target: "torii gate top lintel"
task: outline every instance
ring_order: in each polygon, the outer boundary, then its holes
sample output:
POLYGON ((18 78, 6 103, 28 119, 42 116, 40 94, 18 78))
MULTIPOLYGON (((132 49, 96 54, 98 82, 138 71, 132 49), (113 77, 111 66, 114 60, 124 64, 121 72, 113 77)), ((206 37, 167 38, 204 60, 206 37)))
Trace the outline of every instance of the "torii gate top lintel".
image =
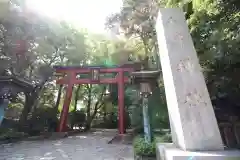
POLYGON ((84 72, 85 71, 89 71, 95 69, 100 69, 101 72, 109 73, 121 71, 125 71, 125 72, 129 71, 133 71, 133 69, 138 68, 139 68, 140 64, 136 64, 136 63, 134 64, 129 64, 119 65, 121 66, 114 65, 110 67, 104 66, 105 65, 95 66, 56 66, 52 67, 56 70, 56 73, 66 72, 70 72, 70 71, 74 72, 78 72, 78 73, 82 71, 84 72))
POLYGON ((54 66, 56 76, 60 76, 62 78, 57 79, 56 82, 58 84, 70 84, 68 83, 77 84, 110 84, 117 83, 121 81, 123 81, 123 83, 127 83, 129 82, 129 78, 125 76, 121 77, 120 75, 123 73, 128 72, 132 72, 136 70, 140 66, 137 64, 124 64, 126 65, 108 67, 104 66, 54 66), (100 74, 105 74, 107 73, 117 73, 117 76, 113 78, 109 78, 105 77, 106 78, 100 78, 100 74), (91 74, 91 77, 86 78, 82 78, 76 77, 80 74, 91 74))

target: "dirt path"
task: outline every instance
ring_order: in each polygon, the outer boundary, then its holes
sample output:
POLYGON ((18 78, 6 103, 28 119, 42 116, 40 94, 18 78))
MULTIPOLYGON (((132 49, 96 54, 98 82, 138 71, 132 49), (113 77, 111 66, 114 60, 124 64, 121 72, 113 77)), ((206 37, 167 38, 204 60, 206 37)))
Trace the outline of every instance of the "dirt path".
POLYGON ((106 144, 112 137, 111 135, 107 135, 95 134, 91 134, 83 134, 70 137, 58 140, 33 141, 26 141, 13 144, 8 144, 0 145, 0 160, 133 160, 133 154, 132 147, 128 145, 116 144, 118 145, 112 144, 106 144))

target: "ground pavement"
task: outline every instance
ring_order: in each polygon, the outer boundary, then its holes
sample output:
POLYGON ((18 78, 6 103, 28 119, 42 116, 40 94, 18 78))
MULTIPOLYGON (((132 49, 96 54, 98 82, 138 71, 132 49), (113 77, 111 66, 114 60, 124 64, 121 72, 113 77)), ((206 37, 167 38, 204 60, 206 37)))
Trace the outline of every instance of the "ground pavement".
POLYGON ((83 134, 72 136, 66 138, 55 140, 33 141, 26 141, 20 142, 13 144, 8 144, 0 145, 0 160, 133 160, 133 151, 131 145, 115 144, 106 144, 110 139, 112 135, 105 135, 93 133, 89 134, 83 134))

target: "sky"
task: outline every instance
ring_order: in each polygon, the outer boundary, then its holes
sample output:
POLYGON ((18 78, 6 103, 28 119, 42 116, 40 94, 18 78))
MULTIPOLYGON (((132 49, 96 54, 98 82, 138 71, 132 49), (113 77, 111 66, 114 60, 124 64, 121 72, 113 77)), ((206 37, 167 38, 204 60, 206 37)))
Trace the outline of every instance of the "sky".
POLYGON ((107 16, 113 13, 115 13, 119 11, 121 6, 122 6, 122 0, 27 0, 27 6, 28 8, 46 16, 59 20, 65 20, 71 23, 72 23, 78 27, 86 28, 90 31, 98 33, 104 33, 104 25, 107 16))

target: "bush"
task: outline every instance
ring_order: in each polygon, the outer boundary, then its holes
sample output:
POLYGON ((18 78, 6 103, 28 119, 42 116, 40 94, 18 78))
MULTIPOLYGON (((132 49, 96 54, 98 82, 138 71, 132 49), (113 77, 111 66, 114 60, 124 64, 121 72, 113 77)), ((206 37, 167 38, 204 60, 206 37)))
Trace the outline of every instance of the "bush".
POLYGON ((22 132, 17 132, 16 130, 12 129, 6 129, 0 128, 0 141, 2 140, 6 140, 19 139, 24 137, 25 135, 26 137, 26 134, 22 132))
POLYGON ((118 118, 116 112, 115 113, 113 112, 109 113, 106 116, 105 120, 100 119, 102 118, 98 119, 95 119, 93 123, 92 128, 103 128, 110 129, 114 129, 118 128, 118 118))
POLYGON ((172 138, 170 133, 165 134, 160 136, 156 136, 156 138, 155 138, 157 143, 159 143, 164 142, 162 143, 172 142, 172 138))
POLYGON ((133 143, 134 147, 134 150, 135 154, 143 156, 147 156, 151 157, 155 156, 156 152, 155 151, 156 147, 155 149, 156 142, 155 140, 151 143, 146 143, 144 137, 140 136, 142 137, 139 136, 135 138, 133 143))
POLYGON ((168 114, 167 106, 166 101, 164 95, 164 89, 162 88, 156 88, 153 92, 153 93, 149 98, 148 104, 150 109, 149 113, 150 115, 152 128, 155 129, 169 129, 170 127, 169 119, 168 114), (160 94, 160 98, 159 96, 160 94))
POLYGON ((56 112, 54 108, 48 108, 40 107, 39 109, 38 107, 32 115, 31 114, 24 128, 24 132, 27 132, 29 135, 34 136, 38 135, 42 132, 45 132, 46 130, 50 132, 54 132, 56 130, 58 122, 57 116, 56 112))
POLYGON ((0 127, 0 128, 4 129, 2 128, 8 128, 6 129, 13 128, 17 128, 18 124, 18 121, 16 120, 4 118, 0 127))
POLYGON ((166 143, 167 142, 171 142, 171 136, 169 134, 165 134, 167 135, 157 136, 155 137, 152 143, 149 143, 151 144, 145 142, 145 140, 143 136, 138 136, 134 138, 133 147, 134 145, 134 153, 137 155, 143 156, 154 157, 156 156, 156 143, 162 142, 166 143))
POLYGON ((79 110, 81 111, 71 112, 69 114, 69 119, 71 126, 72 129, 74 126, 82 127, 85 123, 86 121, 86 115, 84 111, 83 110, 79 110))

